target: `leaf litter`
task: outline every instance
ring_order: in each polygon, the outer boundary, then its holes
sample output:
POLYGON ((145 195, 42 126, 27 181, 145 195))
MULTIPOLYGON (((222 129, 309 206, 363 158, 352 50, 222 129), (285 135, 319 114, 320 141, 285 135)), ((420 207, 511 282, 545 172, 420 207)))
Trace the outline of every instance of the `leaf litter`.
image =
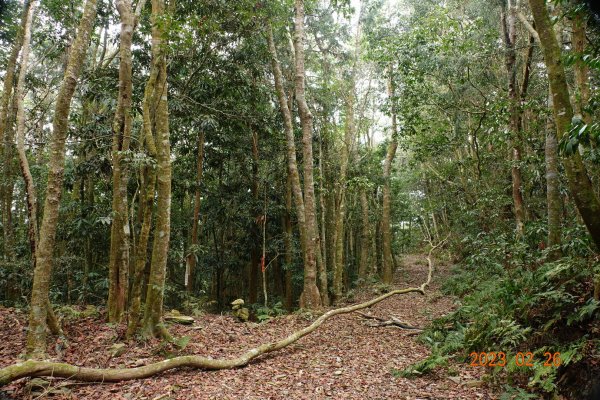
MULTIPOLYGON (((425 376, 414 378, 395 377, 392 371, 402 369, 429 356, 429 349, 420 343, 413 331, 387 327, 369 327, 358 314, 345 314, 330 319, 314 332, 282 350, 258 358, 245 367, 231 370, 211 371, 188 369, 173 370, 146 379, 115 383, 82 383, 48 377, 49 385, 44 391, 30 391, 29 379, 22 379, 0 389, 0 399, 36 399, 40 398, 109 400, 228 399, 415 399, 496 399, 499 395, 493 388, 482 385, 466 386, 466 382, 479 382, 485 370, 472 368, 466 363, 449 363, 459 376, 448 376, 447 370, 439 369, 425 376)), ((101 315, 64 321, 63 327, 70 345, 65 349, 50 344, 48 353, 52 359, 82 366, 108 368, 136 367, 177 355, 191 354, 214 358, 233 357, 245 350, 281 338, 309 324, 305 314, 289 314, 261 324, 236 322, 232 316, 209 314, 195 318, 193 325, 173 325, 168 328, 177 337, 190 337, 183 351, 155 340, 144 342, 124 342, 125 325, 107 325, 101 315), (115 353, 115 343, 127 343, 121 351, 115 353)), ((371 307, 366 312, 383 318, 396 317, 414 326, 424 327, 434 319, 452 311, 454 299, 439 295, 439 283, 448 272, 448 266, 437 265, 434 279, 426 296, 414 293, 394 296, 371 307)), ((20 310, 0 307, 0 368, 19 361, 19 357, 25 345, 27 315, 20 310)), ((427 269, 420 256, 405 256, 403 269, 397 274, 395 285, 399 287, 418 285, 426 279, 427 269)), ((373 288, 363 287, 347 302, 356 303, 376 297, 373 288)))

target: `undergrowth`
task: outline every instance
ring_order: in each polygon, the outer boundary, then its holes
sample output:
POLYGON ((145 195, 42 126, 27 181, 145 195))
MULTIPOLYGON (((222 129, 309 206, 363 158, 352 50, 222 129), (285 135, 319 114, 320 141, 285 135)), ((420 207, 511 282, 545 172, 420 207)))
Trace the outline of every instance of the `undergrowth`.
MULTIPOLYGON (((505 398, 524 399, 534 395, 550 396, 555 393, 569 394, 579 398, 590 395, 600 366, 599 313, 599 302, 593 299, 593 279, 600 271, 600 264, 593 254, 588 243, 582 240, 569 240, 561 249, 563 257, 550 261, 550 254, 556 254, 555 249, 540 249, 532 243, 535 232, 529 232, 523 240, 512 239, 506 235, 482 234, 464 239, 460 245, 467 256, 454 268, 452 277, 445 282, 443 289, 446 294, 457 296, 458 306, 454 312, 436 320, 418 339, 431 347, 431 356, 395 374, 406 377, 424 374, 437 368, 447 366, 449 358, 464 363, 466 368, 486 368, 488 381, 505 387, 505 398), (470 366, 472 352, 504 352, 507 361, 505 366, 470 366), (515 360, 517 352, 532 352, 532 366, 518 366, 515 360), (560 353, 556 366, 544 365, 545 353, 560 353)), ((574 238, 586 236, 574 234, 574 238)))

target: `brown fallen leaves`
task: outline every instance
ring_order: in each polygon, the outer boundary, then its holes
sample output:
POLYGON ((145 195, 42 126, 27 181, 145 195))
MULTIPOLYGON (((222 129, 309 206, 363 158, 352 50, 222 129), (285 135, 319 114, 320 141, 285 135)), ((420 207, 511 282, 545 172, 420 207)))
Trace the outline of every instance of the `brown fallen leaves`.
MULTIPOLYGON (((401 369, 428 356, 428 349, 419 343, 410 330, 365 326, 358 315, 348 314, 331 319, 312 334, 289 347, 263 357, 240 369, 215 371, 182 370, 169 372, 143 380, 109 384, 82 384, 60 379, 49 379, 51 385, 43 392, 27 393, 26 378, 0 389, 0 399, 23 399, 47 396, 56 399, 146 399, 150 400, 183 399, 465 399, 483 399, 498 398, 493 391, 485 387, 468 387, 465 382, 477 381, 483 372, 464 364, 452 365, 459 375, 449 378, 443 370, 417 379, 396 378, 391 373, 392 369, 401 369)), ((113 345, 123 341, 124 327, 113 327, 104 323, 102 319, 89 317, 65 323, 64 327, 70 346, 62 351, 60 359, 73 364, 94 367, 125 367, 141 365, 179 354, 176 348, 153 341, 145 343, 128 343, 123 352, 115 353, 113 345)), ((234 356, 251 347, 280 338, 309 324, 301 315, 289 315, 263 324, 239 323, 229 316, 205 315, 189 326, 173 325, 169 330, 178 337, 187 336, 191 338, 183 353, 215 357, 234 356)), ((452 307, 452 300, 439 295, 437 284, 445 272, 445 267, 438 266, 432 286, 425 297, 416 293, 393 297, 372 307, 369 311, 376 315, 385 317, 393 315, 414 326, 424 327, 434 318, 447 313, 452 307)), ((13 309, 0 308, 0 367, 16 362, 24 346, 26 315, 13 309)), ((399 287, 424 282, 427 270, 420 257, 409 256, 403 263, 406 267, 402 275, 410 277, 408 281, 397 282, 399 287)), ((370 289, 364 288, 352 301, 359 302, 374 297, 370 289)))

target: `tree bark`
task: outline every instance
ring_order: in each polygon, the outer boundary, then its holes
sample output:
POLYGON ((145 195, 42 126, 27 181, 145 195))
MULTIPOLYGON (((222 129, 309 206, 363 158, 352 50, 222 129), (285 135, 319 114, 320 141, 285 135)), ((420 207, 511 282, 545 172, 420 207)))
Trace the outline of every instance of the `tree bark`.
POLYGON ((46 329, 47 307, 56 233, 62 188, 65 158, 65 144, 68 132, 68 123, 72 98, 84 63, 87 50, 96 15, 96 0, 86 0, 82 17, 80 21, 77 34, 71 47, 63 80, 56 101, 53 125, 53 129, 50 146, 49 168, 44 210, 40 231, 40 241, 38 246, 36 267, 34 272, 28 335, 27 336, 27 352, 30 357, 44 357, 46 350, 46 329))
POLYGON ((148 336, 155 336, 170 337, 161 323, 163 311, 163 302, 170 234, 171 184, 171 171, 167 85, 167 63, 163 38, 167 29, 162 21, 158 22, 164 16, 165 7, 164 0, 152 0, 152 68, 155 72, 156 76, 154 84, 150 85, 153 95, 154 124, 149 130, 154 131, 149 135, 155 137, 155 151, 157 163, 156 184, 157 198, 156 221, 149 278, 148 282, 143 322, 143 335, 148 336))
POLYGON ((24 91, 25 77, 27 73, 29 60, 32 18, 36 7, 36 1, 33 0, 27 3, 26 12, 26 21, 23 27, 23 36, 19 76, 18 74, 17 83, 14 89, 14 100, 16 104, 17 111, 16 120, 16 145, 21 172, 24 180, 27 206, 28 226, 28 235, 30 246, 32 267, 35 269, 36 261, 36 254, 37 242, 39 237, 37 215, 37 195, 25 149, 25 114, 23 101, 24 97, 24 91))
POLYGON ((313 152, 312 143, 313 117, 305 97, 305 70, 304 43, 305 39, 304 26, 304 0, 295 0, 295 25, 294 37, 295 59, 295 91, 302 129, 304 188, 304 196, 306 235, 306 256, 304 268, 304 280, 303 291, 300 297, 300 306, 304 308, 319 308, 321 304, 321 299, 316 280, 317 271, 316 260, 316 251, 318 242, 313 171, 313 152))
POLYGON ((359 278, 366 278, 366 276, 372 272, 369 254, 372 241, 371 234, 369 216, 369 207, 366 189, 364 188, 360 188, 360 192, 361 216, 362 221, 361 228, 360 253, 358 269, 358 274, 359 278))
MULTIPOLYGON (((557 126, 557 137, 567 137, 573 114, 573 108, 570 102, 569 90, 561 57, 561 51, 550 20, 544 0, 529 0, 530 5, 535 22, 546 64, 553 101, 554 118, 557 126)), ((578 210, 598 250, 600 250, 600 202, 595 193, 586 168, 578 151, 574 151, 572 155, 567 155, 563 158, 565 170, 568 180, 569 188, 578 210)))
POLYGON ((398 134, 397 129, 397 117, 394 104, 395 100, 395 85, 393 81, 393 72, 390 68, 390 76, 388 84, 388 93, 389 99, 392 104, 391 109, 391 136, 387 151, 383 169, 383 177, 384 183, 383 187, 382 212, 382 221, 381 225, 382 235, 383 267, 382 281, 387 284, 392 284, 393 274, 392 235, 391 228, 391 195, 390 180, 392 164, 397 150, 398 143, 397 138, 398 134))
POLYGON ((251 256, 249 274, 249 295, 248 300, 250 304, 257 303, 258 297, 258 280, 260 261, 260 239, 259 226, 261 214, 258 210, 259 196, 259 159, 258 136, 256 131, 252 129, 252 176, 251 191, 254 201, 253 211, 255 216, 255 220, 250 230, 252 240, 251 256))
POLYGON ((5 135, 9 114, 9 107, 13 92, 17 61, 23 44, 25 28, 28 22, 32 1, 26 0, 23 7, 23 11, 20 24, 16 33, 14 42, 7 62, 3 85, 2 96, 0 100, 0 144, 4 143, 5 135))
POLYGON ((336 194, 336 207, 335 230, 334 236, 335 244, 335 258, 333 282, 333 292, 336 302, 340 299, 343 293, 343 282, 345 270, 345 261, 344 246, 345 232, 346 206, 346 196, 347 174, 349 157, 352 144, 356 136, 356 128, 354 120, 354 85, 352 80, 348 94, 346 105, 346 124, 345 129, 344 142, 341 147, 340 162, 340 171, 337 183, 336 194))
POLYGON ((520 107, 520 98, 517 77, 516 38, 516 9, 511 7, 510 0, 507 0, 508 7, 504 3, 501 18, 503 33, 503 39, 506 51, 505 56, 505 66, 508 77, 508 88, 510 121, 509 123, 512 136, 510 141, 512 147, 511 152, 512 164, 511 168, 512 186, 512 193, 517 236, 522 236, 524 232, 525 214, 525 210, 522 192, 522 178, 520 166, 521 161, 522 123, 522 119, 520 107))
POLYGON ((552 251, 552 258, 557 258, 561 255, 559 247, 561 242, 561 201, 559 189, 558 156, 558 147, 556 137, 554 130, 553 123, 549 117, 546 129, 545 156, 546 172, 547 202, 548 234, 548 247, 558 249, 552 251))
POLYGON ((196 253, 198 244, 199 218, 201 201, 201 187, 203 176, 204 150, 205 135, 203 130, 201 130, 198 139, 198 144, 197 167, 194 197, 194 204, 192 228, 191 239, 190 244, 192 248, 187 257, 186 262, 186 268, 185 285, 187 290, 191 295, 194 286, 197 261, 197 257, 196 253))
POLYGON ((287 310, 291 311, 293 307, 293 291, 292 278, 293 256, 293 238, 291 214, 292 206, 292 187, 291 178, 288 172, 288 175, 286 185, 285 212, 283 220, 284 236, 285 266, 285 305, 287 310))
POLYGON ((131 338, 137 331, 140 320, 142 285, 144 273, 146 268, 148 252, 148 243, 152 225, 152 219, 154 203, 156 180, 156 172, 153 167, 146 167, 143 176, 142 188, 140 190, 139 208, 141 217, 141 226, 136 245, 134 269, 134 273, 131 292, 131 300, 128 319, 127 337, 131 338))
POLYGON ((306 260, 306 254, 305 250, 306 244, 306 228, 304 199, 301 186, 298 168, 292 115, 287 95, 286 95, 283 82, 283 76, 273 36, 272 26, 267 26, 267 35, 272 67, 277 95, 284 122, 284 128, 286 139, 286 153, 288 165, 288 172, 293 194, 296 209, 300 235, 300 240, 302 247, 304 260, 306 260))
POLYGON ((111 229, 111 236, 109 270, 108 321, 114 323, 121 322, 126 308, 129 283, 129 264, 130 230, 128 212, 127 188, 128 184, 128 172, 123 163, 123 153, 128 151, 131 143, 132 121, 131 109, 132 105, 132 43, 135 20, 131 0, 117 0, 116 4, 121 20, 120 44, 119 87, 117 106, 113 126, 112 161, 113 165, 112 178, 112 211, 113 217, 111 229))
POLYGON ((573 51, 575 52, 576 58, 574 69, 576 85, 576 112, 582 115, 583 121, 589 125, 592 121, 591 115, 584 109, 588 104, 590 97, 589 68, 582 58, 585 54, 586 46, 586 25, 587 27, 586 16, 583 11, 579 11, 573 18, 572 23, 572 37, 573 51))

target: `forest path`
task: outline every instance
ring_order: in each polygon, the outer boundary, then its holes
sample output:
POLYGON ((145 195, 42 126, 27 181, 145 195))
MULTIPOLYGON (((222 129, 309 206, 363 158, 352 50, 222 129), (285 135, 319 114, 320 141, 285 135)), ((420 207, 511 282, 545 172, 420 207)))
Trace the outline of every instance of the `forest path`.
MULTIPOLYGON (((282 350, 263 357, 240 369, 215 371, 175 370, 146 379, 112 384, 85 384, 54 380, 52 387, 65 387, 63 394, 51 398, 80 399, 147 399, 151 400, 182 399, 486 399, 498 397, 486 387, 471 387, 465 383, 476 381, 483 372, 464 363, 451 366, 458 374, 450 380, 445 371, 438 371, 420 378, 408 379, 393 376, 392 370, 400 370, 428 356, 430 350, 417 341, 413 331, 387 327, 368 327, 358 314, 347 314, 332 318, 310 335, 282 350)), ((195 327, 176 326, 170 330, 178 336, 188 336, 192 339, 182 353, 203 355, 218 358, 239 354, 243 350, 284 336, 309 324, 301 315, 292 315, 279 318, 263 324, 237 323, 228 315, 207 315, 198 319, 195 327)), ((159 343, 153 343, 144 348, 127 347, 122 355, 111 358, 109 350, 120 330, 103 324, 99 318, 88 318, 64 325, 72 346, 65 352, 63 360, 74 364, 98 367, 119 367, 139 365, 164 358, 166 349, 161 354, 159 343)), ((453 300, 439 293, 439 286, 448 272, 448 267, 437 263, 434 277, 426 296, 415 293, 394 296, 372 307, 367 312, 386 319, 393 315, 410 325, 424 327, 433 319, 449 312, 453 307, 453 300)), ((0 309, 0 367, 14 362, 23 346, 25 319, 0 309)), ((403 260, 403 268, 397 272, 396 287, 418 286, 427 279, 427 262, 424 255, 406 255, 403 260)), ((10 398, 37 398, 26 395, 24 379, 3 389, 10 398)), ((357 291, 351 303, 364 301, 377 296, 373 289, 362 289, 357 291)))

